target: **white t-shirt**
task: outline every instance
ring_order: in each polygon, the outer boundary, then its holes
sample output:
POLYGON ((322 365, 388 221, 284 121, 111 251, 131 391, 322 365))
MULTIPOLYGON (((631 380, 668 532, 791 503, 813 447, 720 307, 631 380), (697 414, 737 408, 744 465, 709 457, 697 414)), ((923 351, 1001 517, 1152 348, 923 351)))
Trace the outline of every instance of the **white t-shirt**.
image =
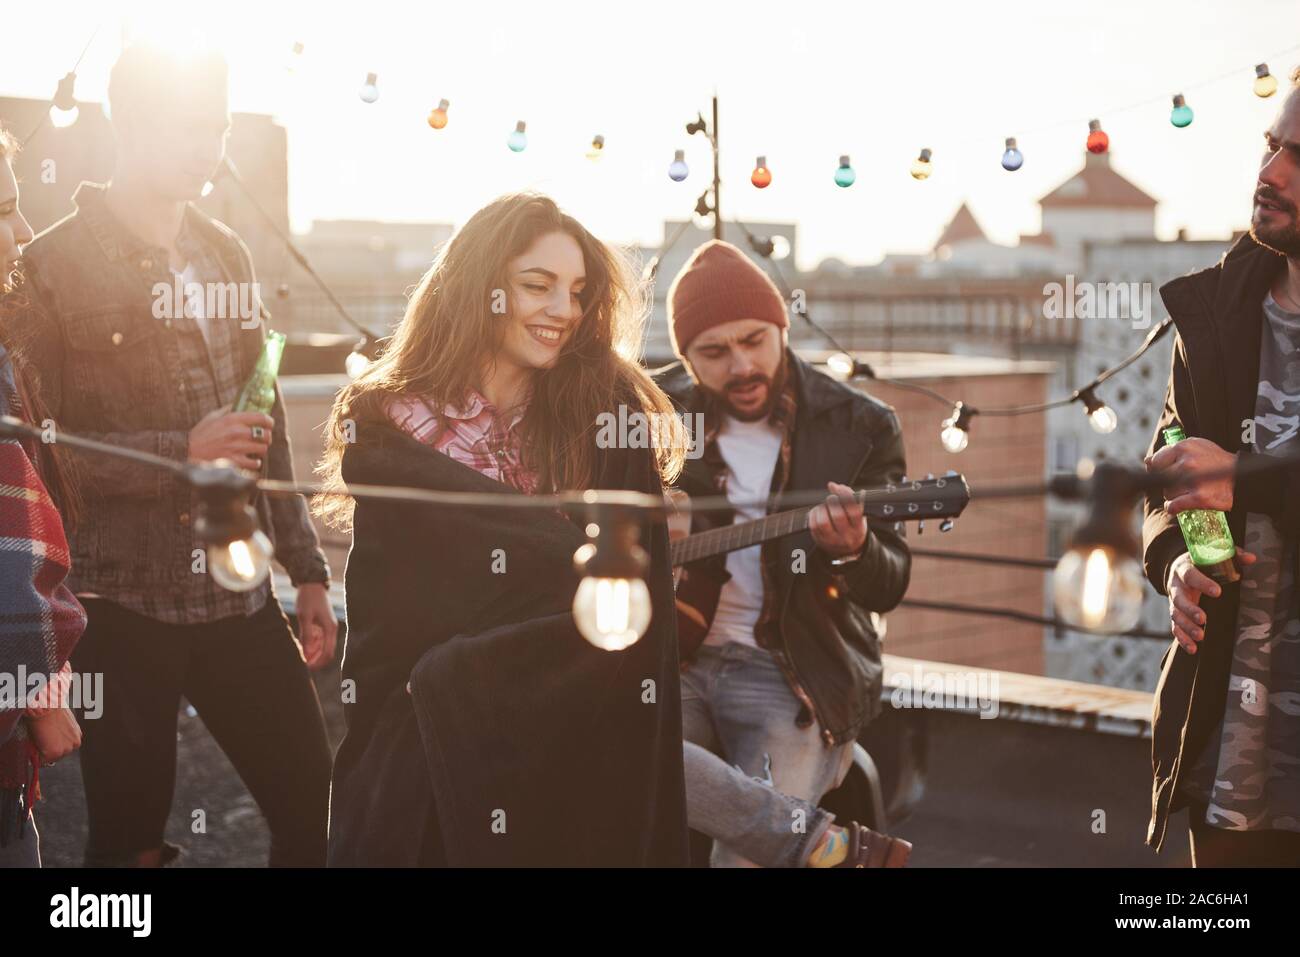
POLYGON ((205 342, 210 342, 210 321, 205 310, 205 299, 201 284, 190 290, 189 284, 195 282, 196 272, 193 263, 187 263, 184 270, 180 272, 171 269, 173 275, 179 277, 184 297, 184 304, 185 314, 196 321, 203 335, 205 342))
MULTIPOLYGON (((782 442, 782 431, 765 419, 755 422, 744 422, 726 415, 716 438, 720 453, 727 464, 726 493, 729 500, 764 501, 768 497, 782 442)), ((764 595, 761 566, 761 544, 728 553, 726 567, 732 578, 722 586, 717 611, 705 640, 705 644, 718 645, 733 642, 757 646, 754 629, 762 609, 764 595)), ((764 517, 766 510, 763 503, 745 508, 736 508, 735 521, 740 522, 764 517)))

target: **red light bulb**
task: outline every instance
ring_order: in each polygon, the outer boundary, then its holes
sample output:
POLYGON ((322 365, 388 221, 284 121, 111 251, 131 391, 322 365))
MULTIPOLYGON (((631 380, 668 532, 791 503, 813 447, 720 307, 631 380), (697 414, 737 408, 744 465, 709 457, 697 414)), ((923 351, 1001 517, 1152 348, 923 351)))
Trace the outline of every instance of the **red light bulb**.
POLYGON ((1086 143, 1087 150, 1094 154, 1104 153, 1108 150, 1109 142, 1109 136, 1101 129, 1100 120, 1094 119, 1089 121, 1089 133, 1086 143))
POLYGON ((751 182, 757 188, 765 188, 772 182, 772 176, 766 165, 766 156, 758 156, 756 162, 756 167, 751 176, 751 182))

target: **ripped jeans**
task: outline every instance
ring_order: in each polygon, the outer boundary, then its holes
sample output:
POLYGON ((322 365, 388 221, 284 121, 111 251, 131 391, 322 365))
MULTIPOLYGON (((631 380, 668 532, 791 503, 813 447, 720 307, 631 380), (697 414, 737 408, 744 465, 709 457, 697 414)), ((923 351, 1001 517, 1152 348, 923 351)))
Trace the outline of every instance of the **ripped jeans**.
POLYGON ((775 661, 766 650, 730 642, 722 646, 704 645, 681 678, 686 792, 689 827, 714 838, 711 867, 801 867, 834 818, 816 805, 823 795, 842 781, 851 760, 851 744, 828 749, 821 740, 816 724, 802 729, 794 723, 800 707, 775 661))

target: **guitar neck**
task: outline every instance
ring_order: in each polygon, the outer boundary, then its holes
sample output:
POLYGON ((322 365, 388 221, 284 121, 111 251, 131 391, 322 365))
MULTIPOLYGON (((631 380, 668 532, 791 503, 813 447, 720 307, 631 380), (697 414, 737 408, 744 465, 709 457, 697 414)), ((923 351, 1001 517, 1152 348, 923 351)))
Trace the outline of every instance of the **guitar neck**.
POLYGON ((670 543, 670 553, 672 565, 677 566, 719 554, 726 553, 759 544, 770 539, 795 533, 807 527, 809 514, 814 506, 808 506, 765 516, 760 519, 720 527, 697 533, 670 543))

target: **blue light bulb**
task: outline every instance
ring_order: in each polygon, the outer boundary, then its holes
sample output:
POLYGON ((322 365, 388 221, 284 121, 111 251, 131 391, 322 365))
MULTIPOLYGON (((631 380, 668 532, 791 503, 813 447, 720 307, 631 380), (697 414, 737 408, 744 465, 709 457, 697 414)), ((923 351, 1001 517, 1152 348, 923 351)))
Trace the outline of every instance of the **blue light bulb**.
POLYGON ((675 182, 681 182, 685 180, 689 173, 688 167, 684 160, 684 150, 675 150, 674 159, 669 168, 668 173, 669 177, 675 182))
POLYGON ((1006 149, 1001 160, 1002 167, 1009 171, 1014 171, 1019 169, 1023 164, 1024 159, 1022 153, 1018 150, 1015 137, 1010 137, 1005 140, 1006 149))
POLYGON ((848 155, 842 155, 839 160, 839 165, 834 175, 834 180, 837 185, 843 188, 851 186, 856 181, 856 174, 850 164, 850 159, 848 155))
POLYGON ((524 121, 518 121, 515 130, 511 132, 507 140, 507 144, 510 150, 517 153, 523 151, 527 145, 527 137, 525 131, 526 125, 524 121))

